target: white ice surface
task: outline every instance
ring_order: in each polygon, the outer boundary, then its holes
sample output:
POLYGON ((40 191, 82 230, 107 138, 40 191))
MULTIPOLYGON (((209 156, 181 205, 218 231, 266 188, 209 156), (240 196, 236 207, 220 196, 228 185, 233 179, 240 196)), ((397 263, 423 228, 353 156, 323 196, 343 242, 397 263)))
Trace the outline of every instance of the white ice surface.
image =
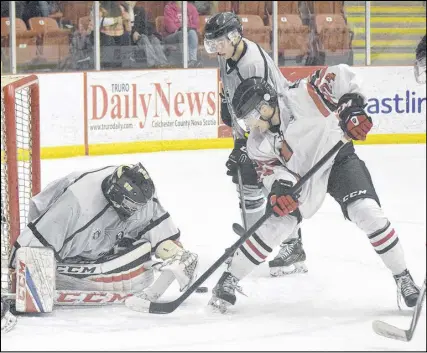
MULTIPOLYGON (((351 223, 344 220, 339 207, 329 195, 320 211, 312 219, 304 221, 302 231, 309 273, 292 277, 269 278, 267 263, 263 264, 241 283, 248 297, 239 296, 235 307, 226 315, 210 312, 206 305, 211 294, 193 294, 174 313, 167 315, 144 314, 131 311, 123 306, 78 309, 58 308, 52 313, 42 316, 20 317, 15 329, 1 338, 1 350, 254 350, 353 350, 426 351, 426 317, 424 308, 416 334, 410 344, 376 336, 371 327, 373 320, 379 319, 407 329, 412 315, 409 311, 399 312, 396 305, 396 293, 394 280, 372 248, 366 236, 351 223)), ((234 186, 225 174, 225 165, 229 150, 204 150, 115 156, 87 157, 42 161, 42 185, 73 171, 129 162, 142 161, 153 177, 161 200, 179 226, 185 246, 200 255, 201 272, 210 266, 236 238, 230 224, 240 220, 237 195, 234 186)), ((426 270, 426 145, 385 145, 381 146, 356 146, 359 156, 366 161, 386 213, 398 232, 404 249, 408 266, 418 284, 422 283, 426 270)), ((221 267, 206 283, 210 290, 215 284, 225 267, 221 267)), ((165 299, 173 299, 180 294, 174 285, 166 294, 165 299)))

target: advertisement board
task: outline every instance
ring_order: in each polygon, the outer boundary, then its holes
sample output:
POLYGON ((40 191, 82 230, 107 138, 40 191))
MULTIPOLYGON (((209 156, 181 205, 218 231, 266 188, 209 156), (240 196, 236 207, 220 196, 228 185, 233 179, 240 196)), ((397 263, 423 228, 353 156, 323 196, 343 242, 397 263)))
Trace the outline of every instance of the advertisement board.
POLYGON ((147 141, 163 141, 193 139, 208 139, 217 137, 218 112, 218 98, 217 69, 181 70, 126 71, 117 73, 109 72, 87 72, 86 90, 87 94, 87 117, 88 139, 89 146, 93 144, 124 143, 147 141))
MULTIPOLYGON (((375 134, 384 135, 394 134, 396 138, 400 135, 407 134, 418 134, 426 132, 426 96, 425 85, 417 84, 414 78, 413 68, 409 66, 401 66, 399 67, 353 67, 352 69, 357 76, 357 79, 361 86, 361 92, 366 98, 367 105, 366 110, 368 114, 373 118, 374 126, 369 136, 370 137, 375 134)), ((281 71, 288 80, 293 81, 306 77, 320 67, 303 67, 299 68, 289 67, 282 67, 281 71)))
POLYGON ((42 158, 53 158, 84 154, 84 133, 85 129, 84 114, 84 98, 83 91, 84 73, 46 73, 37 75, 39 79, 40 95, 40 118, 41 134, 40 138, 42 150, 42 158))

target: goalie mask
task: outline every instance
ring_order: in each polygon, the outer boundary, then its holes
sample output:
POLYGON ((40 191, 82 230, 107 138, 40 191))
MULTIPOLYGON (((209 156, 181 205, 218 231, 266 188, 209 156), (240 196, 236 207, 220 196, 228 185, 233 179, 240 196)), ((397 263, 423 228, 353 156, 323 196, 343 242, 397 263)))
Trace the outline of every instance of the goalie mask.
POLYGON ((234 94, 232 102, 233 109, 237 117, 239 125, 246 131, 254 128, 259 120, 266 122, 271 129, 272 125, 271 121, 276 111, 278 102, 277 93, 271 85, 261 77, 251 77, 241 82, 234 94))
POLYGON ((153 197, 155 190, 154 184, 148 173, 141 163, 133 165, 122 165, 115 169, 111 176, 107 177, 103 182, 102 189, 105 196, 115 209, 122 220, 124 220, 130 217, 147 203, 153 197))

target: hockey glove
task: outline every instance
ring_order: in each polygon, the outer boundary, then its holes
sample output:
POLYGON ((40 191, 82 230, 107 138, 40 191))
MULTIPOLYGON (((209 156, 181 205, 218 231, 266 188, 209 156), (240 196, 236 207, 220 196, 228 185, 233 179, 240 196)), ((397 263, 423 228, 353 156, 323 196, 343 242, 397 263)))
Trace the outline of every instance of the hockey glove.
POLYGON ((356 93, 348 93, 341 97, 338 103, 337 113, 339 114, 340 122, 340 126, 345 133, 351 138, 355 140, 366 140, 366 137, 373 125, 371 117, 367 115, 364 109, 366 105, 362 96, 356 93))
POLYGON ((246 139, 237 139, 235 142, 235 146, 228 159, 226 163, 227 171, 227 175, 232 176, 233 178, 233 183, 238 184, 237 169, 240 168, 242 179, 242 183, 245 185, 258 185, 258 179, 254 164, 252 160, 248 157, 246 147, 246 139))
POLYGON ((297 199, 298 201, 299 194, 290 194, 290 189, 293 185, 293 183, 289 181, 280 179, 274 182, 270 193, 268 197, 268 208, 272 209, 274 214, 279 217, 285 216, 292 213, 297 210, 299 205, 297 199))

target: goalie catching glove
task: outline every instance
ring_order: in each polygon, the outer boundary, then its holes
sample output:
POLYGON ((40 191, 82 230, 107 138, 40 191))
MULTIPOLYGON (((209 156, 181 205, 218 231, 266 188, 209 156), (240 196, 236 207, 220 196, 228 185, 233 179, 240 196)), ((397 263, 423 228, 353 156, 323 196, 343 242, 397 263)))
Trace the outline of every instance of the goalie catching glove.
POLYGON ((371 117, 367 115, 364 109, 366 105, 362 96, 356 93, 346 93, 339 99, 337 113, 339 114, 340 122, 340 126, 345 133, 351 138, 355 140, 366 140, 366 137, 373 125, 371 117))
POLYGON ((182 248, 182 246, 179 242, 168 240, 160 244, 156 251, 156 256, 165 261, 157 269, 160 271, 169 271, 173 273, 179 284, 181 292, 186 290, 194 281, 197 276, 198 255, 182 248))

